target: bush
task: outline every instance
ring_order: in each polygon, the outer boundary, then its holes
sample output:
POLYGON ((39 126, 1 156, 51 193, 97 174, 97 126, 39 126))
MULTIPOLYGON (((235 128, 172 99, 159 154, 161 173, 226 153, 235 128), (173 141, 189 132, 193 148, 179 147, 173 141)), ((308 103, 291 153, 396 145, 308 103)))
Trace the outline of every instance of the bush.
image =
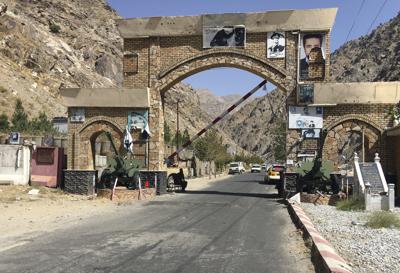
POLYGON ((52 33, 59 33, 61 29, 62 28, 58 25, 54 23, 50 23, 49 28, 52 33))
POLYGON ((351 211, 364 210, 365 208, 364 201, 359 199, 349 199, 347 200, 340 201, 336 204, 336 208, 339 210, 346 211, 351 211))
POLYGON ((400 229, 400 217, 396 214, 391 212, 385 211, 378 211, 373 213, 368 217, 367 226, 373 228, 377 229, 378 228, 395 228, 400 229))

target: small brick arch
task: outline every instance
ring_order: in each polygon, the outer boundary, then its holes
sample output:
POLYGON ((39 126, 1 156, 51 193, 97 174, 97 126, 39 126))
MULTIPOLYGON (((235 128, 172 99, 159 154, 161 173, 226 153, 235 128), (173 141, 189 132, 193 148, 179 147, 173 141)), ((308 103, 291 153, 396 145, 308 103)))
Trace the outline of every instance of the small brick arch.
POLYGON ((122 144, 123 134, 124 130, 114 121, 106 117, 99 116, 89 119, 79 128, 77 136, 79 140, 78 151, 79 149, 78 165, 78 169, 94 169, 94 159, 95 155, 94 146, 94 142, 101 133, 106 131, 110 132, 113 139, 118 150, 122 150, 122 144))
POLYGON ((78 130, 77 130, 79 134, 84 131, 87 127, 94 123, 99 122, 103 122, 108 123, 117 128, 121 133, 124 132, 125 129, 123 128, 117 123, 112 119, 108 117, 104 116, 98 116, 87 119, 85 122, 84 122, 78 130))
POLYGON ((177 83, 189 76, 208 69, 218 67, 232 67, 241 69, 250 72, 268 80, 280 88, 288 93, 296 86, 295 80, 288 71, 275 65, 271 62, 243 52, 234 50, 213 50, 211 51, 203 52, 193 57, 185 59, 174 64, 165 69, 158 74, 158 90, 162 93, 164 92, 177 83))

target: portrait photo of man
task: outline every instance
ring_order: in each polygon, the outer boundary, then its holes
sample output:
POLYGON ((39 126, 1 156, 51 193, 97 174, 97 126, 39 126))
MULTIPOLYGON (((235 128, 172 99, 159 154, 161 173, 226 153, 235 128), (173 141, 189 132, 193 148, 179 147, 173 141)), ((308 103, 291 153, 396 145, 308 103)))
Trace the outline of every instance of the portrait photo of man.
POLYGON ((227 47, 245 47, 246 39, 246 31, 245 26, 239 25, 235 26, 213 27, 207 27, 203 28, 203 48, 227 47))
POLYGON ((269 32, 267 35, 267 58, 284 58, 285 56, 285 33, 283 32, 269 32))
POLYGON ((301 41, 300 64, 299 72, 300 76, 300 80, 306 80, 310 78, 309 72, 310 60, 310 54, 314 53, 315 57, 316 55, 322 56, 320 63, 321 65, 325 65, 325 35, 320 33, 304 33, 301 37, 301 41))

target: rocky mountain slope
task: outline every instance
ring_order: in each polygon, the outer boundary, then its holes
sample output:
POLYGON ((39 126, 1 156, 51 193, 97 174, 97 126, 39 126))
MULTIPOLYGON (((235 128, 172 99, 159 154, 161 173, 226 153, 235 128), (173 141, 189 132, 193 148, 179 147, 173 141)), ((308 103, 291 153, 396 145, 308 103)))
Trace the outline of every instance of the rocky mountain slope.
MULTIPOLYGON (((222 96, 216 96, 210 91, 206 89, 196 89, 196 93, 197 93, 200 99, 200 107, 213 118, 216 117, 242 97, 242 95, 237 94, 233 94, 222 96)), ((252 101, 255 98, 251 97, 233 110, 233 114, 240 109, 246 104, 252 101)))
POLYGON ((400 80, 400 12, 396 17, 378 27, 369 34, 347 43, 334 52, 331 56, 331 72, 333 81, 346 82, 369 81, 396 81, 400 80))
MULTIPOLYGON (((164 102, 164 117, 174 136, 176 129, 176 122, 177 118, 176 109, 176 102, 180 99, 179 108, 179 128, 182 133, 186 128, 191 136, 193 136, 210 123, 211 123, 216 115, 220 114, 220 112, 212 117, 213 113, 214 112, 208 113, 209 108, 205 107, 201 102, 204 98, 200 93, 189 85, 184 83, 178 83, 165 93, 164 102)), ((228 145, 238 152, 248 153, 239 146, 236 143, 231 137, 230 134, 225 131, 219 126, 214 127, 218 131, 219 135, 223 137, 223 142, 228 145)), ((208 91, 207 98, 215 101, 219 99, 220 101, 225 102, 223 100, 208 91)), ((222 107, 218 110, 222 111, 222 107)))
POLYGON ((260 156, 263 158, 273 158, 272 148, 273 144, 273 139, 278 124, 284 120, 286 116, 285 102, 286 98, 285 93, 277 89, 262 97, 257 98, 253 101, 247 104, 223 121, 221 126, 223 131, 228 132, 230 136, 238 145, 244 149, 260 156))
POLYGON ((64 115, 66 110, 60 103, 59 92, 60 87, 107 87, 118 86, 122 81, 121 64, 122 48, 122 41, 113 21, 120 16, 102 0, 71 0, 67 1, 59 0, 0 0, 0 6, 4 6, 0 16, 0 113, 5 112, 8 116, 12 114, 16 98, 21 98, 24 106, 30 116, 35 116, 40 111, 45 111, 50 117, 64 115))

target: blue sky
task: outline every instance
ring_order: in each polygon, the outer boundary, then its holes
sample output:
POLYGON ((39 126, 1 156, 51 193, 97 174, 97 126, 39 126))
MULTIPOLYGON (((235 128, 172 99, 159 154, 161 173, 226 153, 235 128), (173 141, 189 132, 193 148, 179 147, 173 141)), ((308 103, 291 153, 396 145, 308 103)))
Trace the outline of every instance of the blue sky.
MULTIPOLYGON (((344 44, 355 19, 355 23, 350 34, 348 40, 352 40, 368 33, 372 23, 372 29, 376 28, 379 24, 387 21, 396 16, 400 9, 400 0, 306 0, 302 1, 296 0, 265 0, 261 1, 257 0, 225 0, 221 1, 213 0, 148 0, 144 1, 114 0, 108 0, 108 2, 122 17, 127 18, 159 16, 196 15, 212 13, 241 12, 256 12, 273 10, 296 9, 306 9, 330 7, 335 7, 339 8, 335 24, 332 31, 331 42, 331 50, 332 52, 344 44), (364 3, 358 17, 356 17, 363 1, 364 3), (379 15, 378 14, 380 7, 385 3, 379 15), (373 24, 373 21, 377 15, 378 16, 373 24)), ((230 68, 218 68, 202 72, 185 79, 184 82, 191 84, 194 88, 205 88, 210 90, 217 95, 222 95, 238 93, 243 94, 259 83, 261 79, 253 74, 241 70, 230 68)), ((257 95, 263 95, 260 90, 257 95)), ((268 90, 274 88, 269 85, 268 90)))

